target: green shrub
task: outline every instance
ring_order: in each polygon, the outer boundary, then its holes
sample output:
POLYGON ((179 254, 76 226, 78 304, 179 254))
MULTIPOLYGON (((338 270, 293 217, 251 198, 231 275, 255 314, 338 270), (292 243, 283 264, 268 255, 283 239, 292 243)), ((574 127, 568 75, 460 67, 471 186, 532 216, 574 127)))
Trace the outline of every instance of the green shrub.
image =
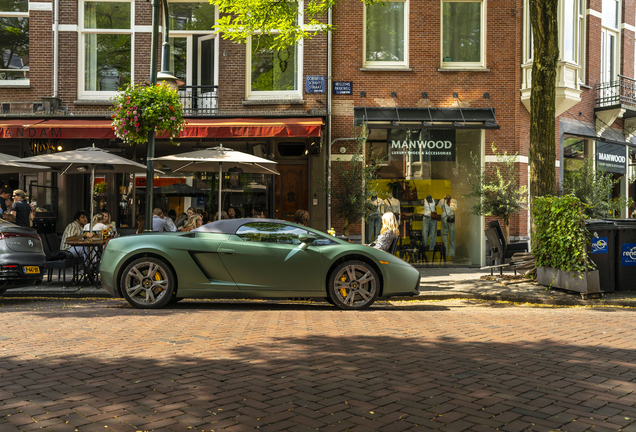
POLYGON ((587 251, 587 246, 589 242, 589 233, 585 226, 586 216, 584 210, 585 205, 577 198, 571 195, 565 195, 560 197, 548 196, 535 198, 532 210, 534 221, 534 229, 532 235, 533 244, 532 248, 537 267, 544 266, 571 272, 585 272, 596 268, 594 262, 590 260, 587 251))

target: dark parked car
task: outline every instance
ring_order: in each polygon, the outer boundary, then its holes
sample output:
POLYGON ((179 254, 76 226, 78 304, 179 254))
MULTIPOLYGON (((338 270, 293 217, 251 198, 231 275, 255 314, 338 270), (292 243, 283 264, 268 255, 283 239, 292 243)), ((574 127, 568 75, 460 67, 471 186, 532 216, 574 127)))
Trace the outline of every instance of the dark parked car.
POLYGON ((0 295, 10 288, 15 288, 37 284, 42 281, 42 274, 46 259, 41 242, 40 238, 35 229, 21 227, 0 219, 0 295))

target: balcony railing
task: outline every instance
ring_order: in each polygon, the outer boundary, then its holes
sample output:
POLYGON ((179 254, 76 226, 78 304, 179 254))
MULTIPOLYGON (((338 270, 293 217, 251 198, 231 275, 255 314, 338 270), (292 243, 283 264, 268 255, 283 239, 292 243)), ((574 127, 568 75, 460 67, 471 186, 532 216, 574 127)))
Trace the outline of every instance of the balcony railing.
POLYGON ((184 108, 184 115, 188 117, 218 115, 218 86, 185 86, 179 87, 178 92, 184 108))
POLYGON ((606 107, 616 105, 627 105, 636 108, 636 80, 623 76, 619 75, 618 80, 602 83, 596 85, 596 94, 595 107, 606 107))

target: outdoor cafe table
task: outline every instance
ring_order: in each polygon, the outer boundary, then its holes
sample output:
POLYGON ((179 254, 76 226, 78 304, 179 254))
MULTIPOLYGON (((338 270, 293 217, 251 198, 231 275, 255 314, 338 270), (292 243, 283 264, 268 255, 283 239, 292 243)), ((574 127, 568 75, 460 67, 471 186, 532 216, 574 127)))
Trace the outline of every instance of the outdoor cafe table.
POLYGON ((67 240, 66 243, 71 246, 85 249, 83 255, 83 268, 84 274, 83 276, 84 280, 89 280, 94 286, 99 286, 99 275, 98 271, 103 251, 104 240, 92 238, 93 239, 67 240))

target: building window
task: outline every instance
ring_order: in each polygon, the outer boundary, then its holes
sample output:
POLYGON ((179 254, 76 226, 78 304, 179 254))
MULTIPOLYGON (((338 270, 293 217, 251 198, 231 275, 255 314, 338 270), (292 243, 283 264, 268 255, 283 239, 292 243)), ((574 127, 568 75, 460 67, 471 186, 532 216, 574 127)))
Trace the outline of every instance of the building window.
POLYGON ((206 2, 173 2, 169 2, 170 38, 171 51, 170 60, 170 69, 176 77, 183 81, 187 86, 214 86, 217 82, 218 76, 217 54, 218 50, 216 35, 213 30, 216 20, 216 7, 206 2))
POLYGON ((80 6, 80 54, 79 95, 85 97, 108 98, 115 94, 119 89, 133 79, 132 72, 133 53, 132 48, 132 30, 133 4, 128 1, 84 1, 80 6))
POLYGON ((617 80, 618 70, 619 27, 620 19, 620 0, 603 0, 602 7, 602 19, 601 48, 601 82, 611 82, 617 80))
POLYGON ((458 1, 442 0, 442 67, 448 68, 467 67, 485 67, 485 13, 483 1, 467 0, 458 1))
POLYGON ((408 67, 408 2, 404 0, 397 0, 365 6, 364 67, 408 67))
POLYGON ((248 41, 247 48, 248 52, 247 85, 247 99, 262 99, 266 100, 289 99, 302 99, 302 43, 279 50, 271 48, 274 35, 255 35, 248 41))
POLYGON ((28 4, 27 0, 16 0, 8 2, 6 1, 0 2, 0 84, 17 85, 29 85, 29 21, 28 4))

